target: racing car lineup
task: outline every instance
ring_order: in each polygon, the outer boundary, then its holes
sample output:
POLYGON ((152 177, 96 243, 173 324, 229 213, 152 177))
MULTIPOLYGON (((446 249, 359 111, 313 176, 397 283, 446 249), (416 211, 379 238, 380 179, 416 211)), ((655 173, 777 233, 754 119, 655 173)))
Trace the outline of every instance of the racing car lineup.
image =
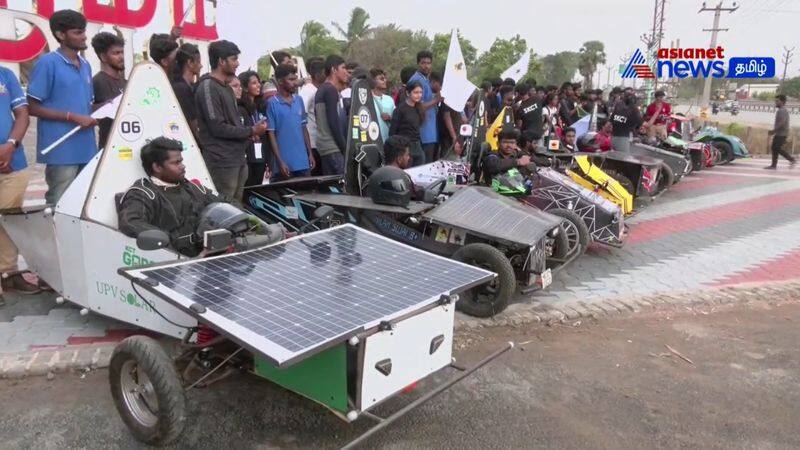
POLYGON ((151 337, 135 336, 121 342, 112 356, 109 373, 112 397, 124 422, 139 441, 156 446, 177 441, 187 424, 186 392, 244 370, 321 404, 347 423, 363 417, 378 423, 352 444, 360 442, 512 348, 511 342, 467 370, 452 359, 454 310, 482 318, 498 314, 522 294, 543 289, 593 244, 620 248, 629 232, 625 219, 695 170, 749 156, 741 141, 706 128, 694 136, 684 123, 679 135, 654 144, 633 144, 631 153, 536 151, 549 164, 521 167, 486 183, 481 176, 481 163, 487 151, 485 104, 479 101, 472 123, 462 128, 464 154, 457 158, 408 169, 406 174, 421 191, 420 199, 400 204, 382 203, 369 195, 369 178, 387 172, 372 94, 365 79, 354 81, 344 176, 309 177, 245 188, 244 209, 267 223, 281 223, 294 237, 262 246, 244 236, 247 226, 206 231, 202 257, 188 259, 169 248, 169 237, 155 229, 132 239, 118 231, 117 197, 143 175, 139 151, 145 141, 163 135, 183 141, 186 178, 213 188, 213 183, 163 70, 148 61, 134 67, 106 148, 88 164, 57 204, 2 212, 0 219, 29 266, 59 294, 58 303, 68 301, 81 307, 81 314, 96 313, 172 338, 176 351, 168 351, 151 337), (429 375, 449 367, 461 373, 385 419, 369 410, 429 375), (159 108, 140 100, 144 92, 161 91, 159 108), (320 275, 319 280, 291 270, 298 267, 320 275), (137 120, 139 132, 131 135, 129 121, 137 120))

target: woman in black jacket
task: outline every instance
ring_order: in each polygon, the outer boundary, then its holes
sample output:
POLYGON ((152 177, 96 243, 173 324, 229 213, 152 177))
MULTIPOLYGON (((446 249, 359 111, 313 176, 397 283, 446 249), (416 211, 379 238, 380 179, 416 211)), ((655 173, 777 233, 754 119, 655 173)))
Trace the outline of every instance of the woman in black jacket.
MULTIPOLYGON (((242 87, 242 95, 238 100, 239 110, 245 126, 252 126, 262 120, 266 120, 266 116, 263 114, 264 106, 261 94, 261 81, 259 75, 254 71, 247 71, 237 75, 242 87)), ((249 144, 246 150, 246 155, 248 167, 248 177, 244 186, 262 185, 267 167, 267 157, 270 153, 269 142, 265 135, 253 137, 253 142, 249 144)))
POLYGON ((420 138, 420 129, 425 117, 425 113, 422 109, 420 103, 422 96, 423 89, 420 83, 416 81, 411 81, 406 86, 406 94, 405 98, 394 111, 390 126, 389 135, 400 135, 406 137, 410 142, 410 151, 412 159, 411 167, 425 164, 425 155, 422 149, 420 138))

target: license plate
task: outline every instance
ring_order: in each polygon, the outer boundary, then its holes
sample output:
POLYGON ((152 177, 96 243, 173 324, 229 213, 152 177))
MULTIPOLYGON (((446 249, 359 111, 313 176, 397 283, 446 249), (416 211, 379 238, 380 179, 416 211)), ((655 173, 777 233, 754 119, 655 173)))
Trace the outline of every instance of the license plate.
POLYGON ((541 281, 542 289, 546 289, 548 286, 552 284, 552 274, 551 269, 546 269, 541 275, 541 281))

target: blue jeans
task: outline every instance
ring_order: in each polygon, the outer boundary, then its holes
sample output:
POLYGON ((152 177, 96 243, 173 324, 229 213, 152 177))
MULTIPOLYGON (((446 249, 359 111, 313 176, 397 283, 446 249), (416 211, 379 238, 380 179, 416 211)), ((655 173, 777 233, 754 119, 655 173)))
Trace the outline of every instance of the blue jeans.
POLYGON ((345 164, 343 155, 338 152, 333 153, 325 155, 321 155, 321 166, 323 175, 344 175, 344 168, 345 164))
POLYGON ((45 194, 45 200, 47 204, 56 205, 67 189, 85 166, 84 163, 79 165, 47 165, 45 171, 45 178, 48 188, 45 194))
POLYGON ((410 155, 412 160, 411 163, 411 167, 414 167, 426 164, 426 155, 424 151, 422 146, 419 141, 412 141, 410 144, 410 155))
POLYGON ((437 148, 437 143, 425 143, 421 145, 422 149, 425 156, 425 163, 430 163, 434 162, 439 159, 437 148))
POLYGON ((248 167, 246 163, 239 166, 220 168, 208 167, 208 171, 219 195, 230 202, 240 203, 242 201, 243 191, 248 175, 248 167))
POLYGON ((306 169, 304 170, 290 171, 289 177, 284 177, 280 172, 274 173, 270 179, 271 182, 284 181, 292 178, 303 177, 308 177, 311 173, 310 169, 306 169))
POLYGON ((617 151, 626 153, 630 153, 631 137, 626 137, 612 136, 612 148, 617 151))

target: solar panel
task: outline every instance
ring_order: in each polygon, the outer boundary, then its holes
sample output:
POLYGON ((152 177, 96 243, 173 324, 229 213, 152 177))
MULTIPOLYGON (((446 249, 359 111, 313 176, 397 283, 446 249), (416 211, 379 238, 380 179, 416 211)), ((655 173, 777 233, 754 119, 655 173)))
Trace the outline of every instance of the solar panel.
POLYGON ((503 196, 486 187, 469 186, 459 189, 449 199, 424 215, 434 222, 446 226, 458 227, 480 235, 526 245, 534 245, 541 239, 542 235, 560 224, 561 219, 524 204, 515 199, 503 196))
POLYGON ((273 245, 242 253, 121 271, 126 276, 150 291, 206 322, 244 346, 281 366, 293 364, 327 347, 386 321, 393 320, 435 303, 444 295, 457 293, 490 280, 493 273, 416 249, 349 224, 296 237, 273 245))

